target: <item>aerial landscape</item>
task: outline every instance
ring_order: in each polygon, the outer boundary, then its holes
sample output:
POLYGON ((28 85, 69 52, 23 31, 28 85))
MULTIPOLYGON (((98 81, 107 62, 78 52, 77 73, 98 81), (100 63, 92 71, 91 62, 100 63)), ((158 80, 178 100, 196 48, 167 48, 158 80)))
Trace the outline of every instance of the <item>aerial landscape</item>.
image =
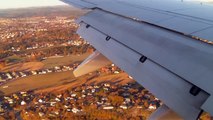
MULTIPOLYGON (((163 101, 157 98, 140 84, 131 76, 113 63, 109 65, 79 77, 74 76, 73 71, 89 56, 96 50, 90 43, 86 41, 80 36, 76 32, 80 25, 76 23, 76 19, 88 12, 88 10, 81 10, 73 7, 65 6, 55 6, 51 7, 40 7, 5 9, 0 10, 0 120, 50 120, 54 119, 67 120, 146 120, 156 110, 163 105, 163 101)), ((199 119, 202 120, 211 120, 210 114, 204 112, 199 119)))
POLYGON ((64 6, 56 6, 58 7, 38 8, 21 9, 13 10, 1 10, 0 15, 0 86, 1 101, 0 108, 0 119, 15 119, 20 118, 24 120, 31 119, 93 119, 123 119, 124 117, 127 119, 147 119, 151 112, 160 106, 161 102, 150 93, 132 79, 133 78, 113 64, 84 76, 76 78, 73 75, 72 71, 87 57, 94 51, 94 48, 87 42, 78 36, 75 32, 78 26, 75 22, 75 18, 86 12, 64 6))

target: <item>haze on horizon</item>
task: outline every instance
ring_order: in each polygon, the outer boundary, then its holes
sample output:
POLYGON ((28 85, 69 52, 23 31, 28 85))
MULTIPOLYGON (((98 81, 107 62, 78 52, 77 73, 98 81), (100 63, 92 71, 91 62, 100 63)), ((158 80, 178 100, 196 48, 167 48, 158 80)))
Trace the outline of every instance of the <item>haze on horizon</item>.
MULTIPOLYGON (((59 0, 0 0, 0 9, 4 9, 19 8, 35 7, 49 6, 64 5, 68 5, 64 3, 59 0)), ((213 0, 184 0, 182 1, 187 1, 202 2, 213 3, 213 0)))
POLYGON ((20 8, 35 7, 50 6, 65 5, 66 5, 66 4, 58 0, 0 0, 0 9, 5 9, 20 8))

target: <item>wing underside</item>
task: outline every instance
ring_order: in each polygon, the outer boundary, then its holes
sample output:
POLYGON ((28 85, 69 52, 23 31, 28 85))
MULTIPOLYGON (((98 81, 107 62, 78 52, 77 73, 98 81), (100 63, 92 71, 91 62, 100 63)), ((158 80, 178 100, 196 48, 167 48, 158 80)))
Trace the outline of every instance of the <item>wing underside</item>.
MULTIPOLYGON (((132 76, 142 85, 162 101, 172 110, 185 119, 190 120, 197 119, 203 109, 204 110, 212 114, 213 112, 213 107, 211 104, 213 101, 211 94, 213 92, 212 88, 213 68, 213 49, 211 43, 213 36, 209 35, 205 36, 207 30, 212 32, 213 18, 212 16, 204 18, 195 15, 190 16, 188 12, 183 12, 183 10, 188 11, 196 8, 199 6, 193 5, 189 6, 192 8, 187 8, 187 4, 181 5, 178 4, 182 10, 174 10, 174 6, 165 8, 166 4, 160 12, 158 6, 154 8, 149 8, 149 2, 144 0, 145 4, 141 6, 131 4, 126 1, 117 0, 117 2, 107 1, 115 4, 110 6, 103 2, 92 0, 83 4, 77 2, 79 0, 74 0, 75 4, 81 5, 81 8, 89 8, 93 10, 77 20, 80 26, 77 32, 80 35, 92 45, 101 53, 118 66, 132 76)), ((64 0, 68 3, 72 3, 73 1, 69 0, 64 0)), ((80 0, 80 2, 84 2, 86 1, 80 0)), ((208 7, 205 8, 208 9, 213 10, 208 7)))

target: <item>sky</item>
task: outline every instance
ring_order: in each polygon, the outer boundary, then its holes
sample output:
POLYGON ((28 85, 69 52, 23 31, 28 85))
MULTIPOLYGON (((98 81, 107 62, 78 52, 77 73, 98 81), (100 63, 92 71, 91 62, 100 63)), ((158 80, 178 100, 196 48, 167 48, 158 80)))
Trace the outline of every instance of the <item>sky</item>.
POLYGON ((58 0, 0 0, 0 9, 4 9, 15 8, 21 8, 32 7, 47 6, 63 5, 67 5, 62 2, 58 0))
MULTIPOLYGON (((66 4, 58 0, 0 0, 0 9, 18 8, 34 7, 45 6, 49 6, 62 5, 66 5, 66 4)), ((183 0, 186 1, 192 1, 207 2, 213 2, 213 0, 183 0)))

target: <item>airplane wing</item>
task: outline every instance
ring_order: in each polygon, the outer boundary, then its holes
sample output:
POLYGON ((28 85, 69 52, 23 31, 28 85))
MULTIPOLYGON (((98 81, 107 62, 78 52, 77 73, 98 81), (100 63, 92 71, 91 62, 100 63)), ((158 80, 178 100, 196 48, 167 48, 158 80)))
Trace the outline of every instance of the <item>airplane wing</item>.
MULTIPOLYGON (((156 119, 164 113, 171 109, 173 111, 179 116, 187 120, 193 120, 197 119, 203 110, 213 115, 213 45, 213 6, 206 3, 205 4, 180 1, 176 0, 170 1, 172 0, 61 0, 64 2, 84 9, 88 9, 92 10, 77 20, 80 25, 77 33, 95 47, 97 51, 105 56, 104 61, 107 58, 117 65, 131 76, 163 102, 166 105, 161 107, 149 119, 156 119)), ((91 63, 92 59, 87 59, 84 64, 91 63)), ((80 69, 82 75, 83 66, 81 64, 80 69)), ((90 58, 96 58, 93 54, 90 58)), ((78 74, 78 69, 74 72, 78 74)))

